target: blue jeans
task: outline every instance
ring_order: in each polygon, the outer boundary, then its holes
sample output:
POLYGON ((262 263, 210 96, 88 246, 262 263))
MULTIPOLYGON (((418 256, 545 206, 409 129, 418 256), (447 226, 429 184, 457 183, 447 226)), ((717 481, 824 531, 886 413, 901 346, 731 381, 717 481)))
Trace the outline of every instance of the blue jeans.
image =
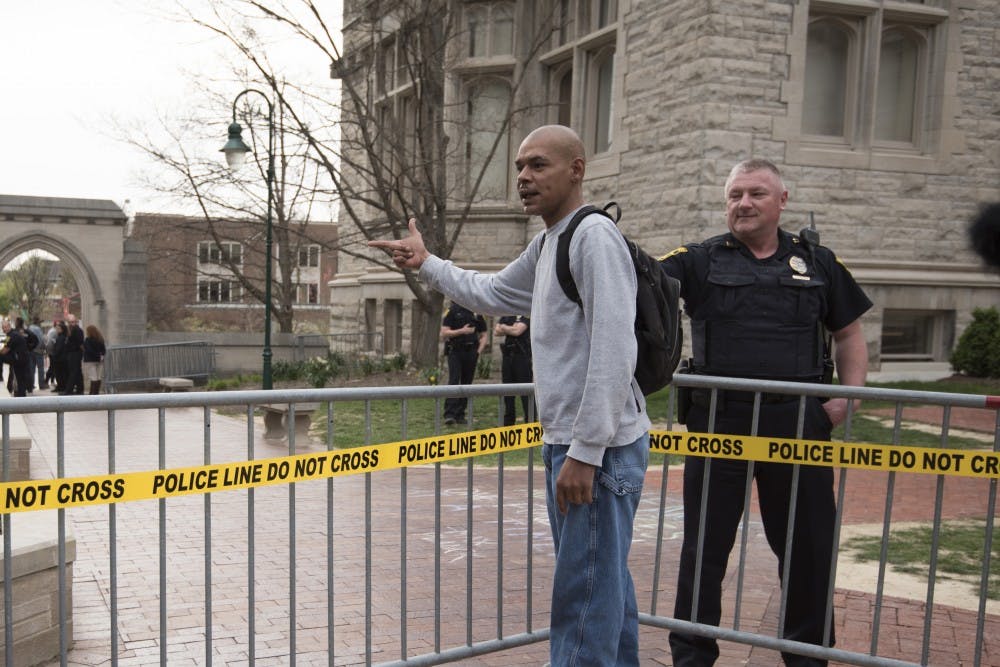
POLYGON ((31 374, 33 378, 37 376, 37 383, 36 388, 41 389, 47 386, 45 380, 45 355, 41 355, 33 353, 31 355, 31 374))
POLYGON ((594 501, 588 505, 571 505, 566 515, 559 513, 555 500, 556 482, 569 447, 565 445, 543 445, 543 459, 546 469, 546 495, 548 512, 555 545, 556 562, 553 583, 550 629, 550 659, 553 667, 573 667, 596 666, 621 667, 638 666, 638 612, 633 581, 628 568, 628 557, 632 539, 634 519, 640 498, 649 456, 649 438, 647 433, 629 445, 607 449, 594 485, 594 501))

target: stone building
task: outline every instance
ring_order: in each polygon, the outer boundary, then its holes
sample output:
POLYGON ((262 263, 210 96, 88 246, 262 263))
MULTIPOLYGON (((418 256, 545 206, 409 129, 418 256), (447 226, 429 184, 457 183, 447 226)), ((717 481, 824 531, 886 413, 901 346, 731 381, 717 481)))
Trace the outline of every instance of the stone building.
MULTIPOLYGON (((790 195, 783 226, 796 232, 814 219, 823 244, 833 248, 877 304, 863 319, 873 370, 888 362, 944 363, 975 308, 1000 304, 1000 281, 968 248, 966 227, 981 203, 1000 200, 1000 0, 499 0, 450 3, 460 30, 446 48, 444 107, 456 130, 449 140, 465 147, 452 170, 458 196, 462 177, 478 160, 510 98, 521 109, 486 175, 452 258, 463 266, 491 272, 511 259, 542 226, 520 214, 509 163, 522 137, 538 124, 561 122, 577 129, 588 150, 587 196, 593 201, 618 200, 625 212, 621 228, 654 254, 725 231, 723 183, 732 163, 748 157, 765 157, 781 165, 790 195), (549 29, 541 49, 533 52, 530 38, 540 25, 549 29)), ((331 286, 331 331, 377 330, 401 349, 407 346, 412 296, 399 274, 342 254, 331 286)), ((408 28, 387 8, 400 3, 345 1, 345 61, 372 64, 347 70, 372 81, 375 97, 393 114, 406 87, 379 85, 378 78, 393 70, 397 35, 408 28)))
MULTIPOLYGON (((176 215, 139 213, 131 223, 131 238, 142 242, 146 250, 148 264, 147 325, 153 331, 260 331, 263 320, 263 305, 246 291, 227 264, 231 261, 237 270, 259 285, 264 283, 264 241, 261 225, 238 221, 216 221, 214 237, 203 218, 176 215)), ((290 288, 292 292, 293 328, 295 333, 325 333, 328 325, 329 292, 325 287, 336 272, 336 226, 331 224, 310 224, 307 238, 292 239, 290 288)), ((275 241, 273 272, 275 303, 279 302, 282 286, 280 245, 275 241)), ((278 331, 277 308, 272 315, 273 330, 278 331)))

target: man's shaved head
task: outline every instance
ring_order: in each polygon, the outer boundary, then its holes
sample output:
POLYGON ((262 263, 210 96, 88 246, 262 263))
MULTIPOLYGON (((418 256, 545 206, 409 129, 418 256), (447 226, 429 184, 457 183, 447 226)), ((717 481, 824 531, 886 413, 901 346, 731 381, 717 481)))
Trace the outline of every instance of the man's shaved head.
POLYGON ((567 160, 578 158, 585 159, 585 149, 582 141, 574 130, 566 126, 554 124, 540 127, 534 130, 525 138, 524 143, 544 142, 562 157, 567 160))

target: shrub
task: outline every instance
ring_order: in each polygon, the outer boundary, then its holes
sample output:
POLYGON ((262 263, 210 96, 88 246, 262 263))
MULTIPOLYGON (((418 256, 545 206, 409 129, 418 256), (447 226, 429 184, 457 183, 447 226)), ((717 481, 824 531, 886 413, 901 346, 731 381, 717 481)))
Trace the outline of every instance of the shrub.
POLYGON ((956 371, 976 377, 991 378, 1000 377, 1000 312, 994 307, 978 308, 973 311, 973 320, 962 334, 950 358, 951 364, 956 371))
POLYGON ((383 367, 384 371, 389 372, 401 371, 405 370, 407 363, 407 358, 405 354, 401 353, 398 353, 390 357, 383 359, 383 367))
POLYGON ((297 381, 303 379, 304 375, 305 362, 299 361, 293 361, 277 360, 272 363, 272 376, 275 381, 297 381))
POLYGON ((476 372, 476 377, 479 379, 490 379, 492 374, 492 354, 483 354, 478 357, 476 372))

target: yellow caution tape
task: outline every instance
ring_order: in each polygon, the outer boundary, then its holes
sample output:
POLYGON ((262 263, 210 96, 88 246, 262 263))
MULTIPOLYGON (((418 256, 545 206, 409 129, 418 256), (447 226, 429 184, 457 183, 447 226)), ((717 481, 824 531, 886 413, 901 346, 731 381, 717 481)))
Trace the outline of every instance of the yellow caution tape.
MULTIPOLYGON (((0 483, 0 513, 24 512, 153 499, 289 483, 436 463, 529 448, 542 444, 542 429, 538 423, 532 423, 283 457, 160 470, 84 477, 0 483)), ((990 451, 946 449, 895 445, 796 440, 754 436, 665 431, 650 431, 651 452, 741 460, 987 478, 1000 478, 1000 453, 990 451)))
POLYGON ((731 435, 690 432, 650 431, 651 451, 667 454, 688 455, 763 462, 786 463, 875 470, 986 478, 1000 478, 1000 453, 981 450, 967 450, 850 442, 812 441, 759 436, 731 435))
POLYGON ((0 483, 0 513, 56 509, 160 498, 296 482, 442 462, 533 447, 541 444, 542 430, 539 424, 533 423, 460 433, 446 434, 419 439, 273 458, 161 470, 72 478, 0 483))

